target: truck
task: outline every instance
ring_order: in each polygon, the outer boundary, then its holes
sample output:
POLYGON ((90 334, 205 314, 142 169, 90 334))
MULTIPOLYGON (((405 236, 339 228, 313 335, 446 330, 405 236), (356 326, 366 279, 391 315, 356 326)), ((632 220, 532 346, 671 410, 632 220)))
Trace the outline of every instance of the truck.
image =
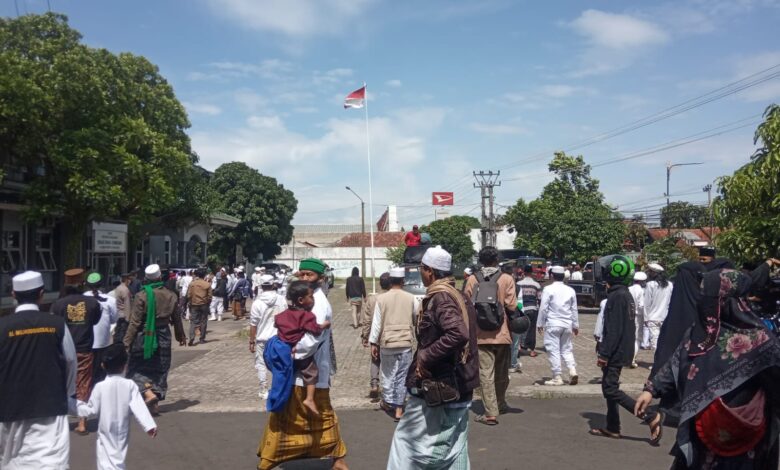
POLYGON ((600 305, 601 301, 607 297, 607 289, 604 275, 607 271, 611 262, 616 255, 609 255, 597 258, 594 257, 592 263, 592 276, 584 276, 583 281, 574 281, 570 280, 566 283, 574 289, 577 296, 578 307, 582 310, 598 310, 600 305))

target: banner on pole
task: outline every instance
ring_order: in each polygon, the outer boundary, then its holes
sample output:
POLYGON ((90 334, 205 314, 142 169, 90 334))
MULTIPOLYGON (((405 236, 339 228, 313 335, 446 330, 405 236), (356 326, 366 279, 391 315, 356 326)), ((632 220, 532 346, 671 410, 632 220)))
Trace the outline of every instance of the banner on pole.
POLYGON ((454 192, 432 192, 432 205, 437 206, 450 206, 454 205, 454 192))

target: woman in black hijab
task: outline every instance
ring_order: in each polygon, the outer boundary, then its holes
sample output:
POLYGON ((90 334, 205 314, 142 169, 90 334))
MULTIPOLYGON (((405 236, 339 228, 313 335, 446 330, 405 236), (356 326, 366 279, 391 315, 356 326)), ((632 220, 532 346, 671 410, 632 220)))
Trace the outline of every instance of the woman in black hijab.
POLYGON ((670 359, 658 367, 654 376, 649 379, 637 401, 636 414, 641 417, 654 397, 675 397, 680 403, 680 423, 672 453, 676 458, 672 469, 778 469, 778 434, 780 427, 780 342, 748 308, 745 297, 752 287, 768 281, 769 267, 780 265, 780 261, 772 258, 748 275, 728 269, 705 273, 702 282, 702 296, 698 303, 696 323, 684 335, 685 340, 679 345, 670 359))

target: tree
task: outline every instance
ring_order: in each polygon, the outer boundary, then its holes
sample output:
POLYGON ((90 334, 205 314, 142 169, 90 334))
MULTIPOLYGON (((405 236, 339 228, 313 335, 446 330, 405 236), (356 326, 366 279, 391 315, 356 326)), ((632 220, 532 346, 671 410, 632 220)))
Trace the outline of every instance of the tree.
POLYGON ((481 223, 476 217, 463 215, 454 215, 447 218, 453 223, 461 223, 467 226, 471 229, 477 229, 481 228, 481 223))
POLYGON ((404 254, 406 247, 405 241, 401 241, 398 246, 392 247, 388 247, 386 250, 386 258, 390 261, 396 266, 403 266, 404 254))
POLYGON ((469 236, 473 224, 472 217, 455 216, 444 219, 436 220, 425 226, 420 227, 420 231, 430 233, 432 245, 440 245, 452 255, 452 260, 453 264, 465 263, 470 261, 475 253, 472 241, 469 236))
POLYGON ((74 262, 89 221, 116 218, 126 219, 133 230, 175 203, 182 189, 180 185, 195 162, 185 130, 189 125, 185 111, 156 67, 144 58, 126 53, 116 55, 104 49, 94 49, 80 43, 81 35, 68 26, 65 15, 48 13, 44 15, 28 15, 14 19, 0 19, 0 129, 0 157, 29 175, 29 183, 24 195, 27 206, 25 218, 33 223, 53 215, 64 221, 68 240, 65 250, 66 265, 74 262))
POLYGON ((273 178, 265 176, 242 162, 232 162, 221 165, 215 172, 210 184, 220 196, 222 212, 240 219, 239 226, 231 229, 220 228, 213 231, 210 241, 210 250, 216 253, 224 260, 232 259, 237 245, 242 245, 244 256, 252 260, 261 253, 265 259, 270 259, 281 252, 280 245, 290 241, 293 233, 291 221, 297 209, 297 201, 291 191, 286 189, 273 178))
POLYGON ((678 239, 673 236, 663 238, 645 246, 638 261, 638 265, 645 265, 651 263, 657 263, 663 266, 668 277, 672 277, 676 273, 678 266, 684 262, 697 260, 698 256, 698 249, 686 244, 678 244, 678 239))
POLYGON ((660 209, 660 223, 663 228, 695 228, 709 225, 709 217, 707 208, 682 201, 678 201, 669 203, 669 206, 665 206, 660 209))
POLYGON ((641 251, 645 245, 648 236, 647 231, 647 226, 642 215, 635 215, 629 222, 625 224, 625 245, 630 249, 636 251, 641 251))
POLYGON ((565 260, 584 261, 596 256, 620 252, 624 240, 625 228, 620 215, 604 203, 604 198, 599 189, 599 181, 590 175, 590 166, 586 164, 582 156, 573 157, 557 151, 548 167, 556 178, 545 187, 540 197, 530 202, 521 199, 504 215, 504 220, 516 229, 515 247, 529 250, 541 256, 565 260))
POLYGON ((756 262, 771 256, 780 256, 780 107, 774 104, 766 109, 763 123, 759 125, 755 134, 754 142, 761 145, 751 157, 751 161, 737 170, 733 175, 720 178, 718 182, 719 195, 713 203, 718 226, 726 230, 716 239, 720 248, 735 261, 756 262))

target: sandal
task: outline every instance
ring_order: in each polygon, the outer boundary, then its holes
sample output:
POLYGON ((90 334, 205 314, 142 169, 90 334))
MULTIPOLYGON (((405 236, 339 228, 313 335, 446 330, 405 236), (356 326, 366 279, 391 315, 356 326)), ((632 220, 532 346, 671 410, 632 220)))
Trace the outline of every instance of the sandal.
POLYGON ((497 418, 493 417, 488 417, 484 415, 479 415, 475 417, 475 421, 489 426, 494 426, 498 424, 498 422, 497 418))
POLYGON ((650 444, 653 446, 659 446, 662 438, 663 432, 663 424, 665 417, 663 412, 659 411, 656 415, 658 420, 654 426, 652 422, 647 423, 650 428, 651 436, 650 444), (655 437, 652 436, 655 435, 655 437))
POLYGON ((589 434, 596 436, 605 437, 615 439, 620 439, 622 436, 618 433, 613 433, 602 428, 593 428, 589 430, 589 434))
POLYGON ((531 351, 529 354, 530 357, 537 357, 538 355, 539 354, 535 352, 537 351, 531 351))

